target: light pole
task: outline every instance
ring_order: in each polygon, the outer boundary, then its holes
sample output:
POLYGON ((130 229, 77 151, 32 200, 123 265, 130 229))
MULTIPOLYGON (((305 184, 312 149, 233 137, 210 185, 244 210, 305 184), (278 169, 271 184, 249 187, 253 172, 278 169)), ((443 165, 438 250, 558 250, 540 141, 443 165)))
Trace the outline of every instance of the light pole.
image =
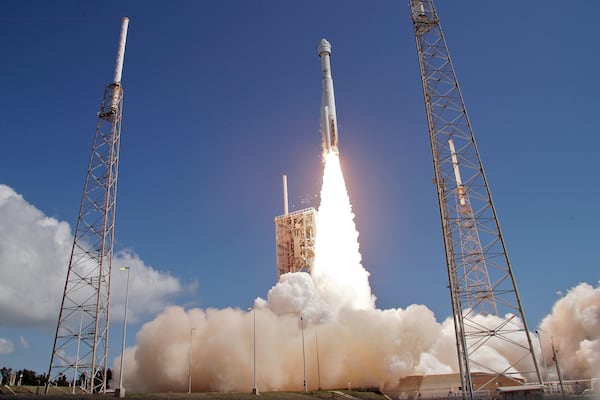
POLYGON ((553 335, 551 338, 551 344, 553 355, 553 360, 554 360, 558 376, 560 386, 561 390, 562 398, 566 399, 564 387, 558 357, 557 353, 558 353, 554 345, 553 339, 553 335))
POLYGON ((192 390, 192 337, 193 333, 196 329, 197 328, 192 328, 190 329, 189 350, 189 362, 188 389, 188 393, 191 394, 192 390))
POLYGON ((128 297, 129 285, 130 271, 130 267, 120 267, 119 269, 122 271, 127 271, 127 278, 125 300, 124 320, 123 324, 122 347, 120 365, 119 388, 115 393, 119 398, 125 397, 125 390, 123 386, 124 360, 124 355, 126 339, 127 312, 128 306, 128 297))
POLYGON ((304 392, 307 392, 307 388, 306 369, 305 355, 304 336, 303 321, 303 317, 301 314, 300 319, 301 325, 302 345, 303 360, 304 378, 304 384, 303 382, 304 388, 304 392))
POLYGON ((317 328, 315 325, 315 338, 316 352, 317 366, 318 386, 318 390, 321 390, 320 371, 319 352, 318 339, 317 328))
POLYGON ((256 380, 256 311, 255 307, 251 307, 247 309, 253 311, 253 383, 252 394, 257 395, 259 394, 259 391, 257 387, 256 380))
POLYGON ((549 373, 544 354, 543 350, 541 334, 540 335, 541 330, 536 330, 535 332, 538 337, 540 347, 541 355, 544 364, 544 368, 546 372, 546 380, 547 384, 550 380, 549 377, 549 373))

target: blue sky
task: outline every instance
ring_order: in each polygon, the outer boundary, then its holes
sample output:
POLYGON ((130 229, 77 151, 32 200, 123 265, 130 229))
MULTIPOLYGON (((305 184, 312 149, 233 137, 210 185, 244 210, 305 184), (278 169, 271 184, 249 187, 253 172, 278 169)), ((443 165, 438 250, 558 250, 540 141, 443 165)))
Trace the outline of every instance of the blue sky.
MULTIPOLYGON (((135 252, 145 265, 192 286, 163 301, 191 307, 249 307, 256 297, 263 297, 276 282, 274 217, 282 213, 281 174, 288 174, 291 210, 317 205, 322 173, 319 130, 321 86, 317 43, 325 36, 332 44, 332 68, 340 133, 341 160, 357 224, 362 255, 379 308, 403 308, 415 303, 427 305, 441 322, 451 313, 439 217, 415 45, 407 1, 231 1, 123 2, 5 2, 0 22, 3 85, 1 130, 0 184, 7 185, 47 216, 75 225, 103 87, 112 79, 121 15, 131 17, 123 72, 124 102, 115 248, 135 252)), ((600 5, 589 0, 570 10, 563 2, 468 2, 439 1, 437 7, 480 150, 530 327, 536 327, 561 293, 584 281, 596 286, 600 278, 596 249, 599 243, 598 128, 594 117, 600 109, 596 21, 600 5)), ((0 316, 0 336, 15 343, 14 350, 0 355, 0 365, 44 371, 49 361, 54 325, 34 322, 11 323, 0 316), (30 346, 18 346, 21 335, 30 346)), ((134 344, 134 332, 154 315, 147 310, 132 322, 128 344, 134 344)), ((5 264, 0 266, 4 282, 20 272, 5 264)), ((119 351, 120 327, 115 322, 112 333, 114 353, 119 351)))

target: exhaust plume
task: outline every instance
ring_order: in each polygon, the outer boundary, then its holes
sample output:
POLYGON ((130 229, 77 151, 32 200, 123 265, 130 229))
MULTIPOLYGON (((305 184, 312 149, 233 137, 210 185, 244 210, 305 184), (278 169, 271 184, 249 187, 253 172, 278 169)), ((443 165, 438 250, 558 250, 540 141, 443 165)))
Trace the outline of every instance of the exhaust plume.
POLYGON ((568 291, 568 293, 554 304, 551 314, 544 318, 538 331, 538 336, 542 345, 544 358, 542 364, 548 366, 549 379, 558 380, 556 369, 552 356, 552 342, 557 352, 557 356, 562 374, 564 379, 600 378, 600 285, 595 288, 586 283, 582 283, 568 291))
MULTIPOLYGON (((130 391, 153 392, 188 391, 189 355, 191 354, 192 391, 249 391, 253 386, 253 330, 256 317, 256 383, 260 391, 303 390, 303 359, 306 359, 307 389, 325 388, 364 387, 395 388, 400 378, 415 374, 458 373, 455 337, 452 316, 438 324, 432 311, 423 305, 411 305, 405 308, 381 310, 375 308, 375 299, 368 282, 369 273, 362 266, 356 227, 337 153, 331 152, 326 155, 321 201, 318 213, 314 264, 311 274, 301 272, 282 275, 278 283, 268 292, 267 299, 257 298, 252 312, 236 308, 184 310, 180 307, 170 307, 140 329, 137 335, 137 345, 126 350, 124 386, 130 391), (304 343, 301 334, 300 315, 303 319, 304 343)), ((561 367, 569 376, 598 377, 600 358, 600 289, 583 284, 572 290, 554 306, 553 313, 542 322, 542 330, 551 336, 560 349, 561 367)), ((522 356, 508 352, 501 341, 489 340, 479 362, 499 370, 512 364, 522 356)), ((478 324, 496 326, 497 322, 491 323, 496 316, 481 316, 478 324)), ((542 341, 547 361, 551 354, 549 341, 542 341)), ((116 359, 114 369, 118 377, 120 359, 116 359)), ((531 370, 531 366, 523 366, 523 370, 531 370)), ((522 324, 517 319, 511 324, 522 324)))
POLYGON ((375 305, 375 298, 372 294, 368 279, 369 274, 361 264, 361 255, 359 251, 358 234, 354 221, 354 217, 342 172, 338 152, 330 152, 326 154, 320 207, 317 216, 317 228, 315 242, 315 259, 311 274, 318 290, 328 304, 337 309, 348 307, 355 309, 373 309, 375 305))

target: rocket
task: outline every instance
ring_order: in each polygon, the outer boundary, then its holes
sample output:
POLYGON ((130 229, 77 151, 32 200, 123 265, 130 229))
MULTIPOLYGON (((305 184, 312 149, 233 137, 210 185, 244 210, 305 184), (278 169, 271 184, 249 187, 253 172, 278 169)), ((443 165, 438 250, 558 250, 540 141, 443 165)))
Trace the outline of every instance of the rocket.
POLYGON ((334 152, 338 153, 338 132, 333 84, 330 65, 331 45, 326 39, 321 39, 318 48, 318 53, 321 60, 322 76, 322 94, 321 117, 321 129, 322 135, 323 157, 330 152, 334 152))

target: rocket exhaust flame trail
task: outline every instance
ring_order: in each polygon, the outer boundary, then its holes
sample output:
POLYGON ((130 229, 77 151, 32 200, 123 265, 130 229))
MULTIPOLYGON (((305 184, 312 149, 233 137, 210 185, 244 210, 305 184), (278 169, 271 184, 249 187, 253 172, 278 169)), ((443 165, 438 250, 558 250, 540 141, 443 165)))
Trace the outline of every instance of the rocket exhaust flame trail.
POLYGON ((347 307, 354 309, 375 308, 375 298, 372 294, 368 281, 369 274, 361 264, 361 255, 359 251, 358 235, 340 163, 338 152, 330 152, 326 154, 320 207, 318 211, 315 247, 315 262, 311 272, 315 285, 326 302, 336 308, 347 307))

